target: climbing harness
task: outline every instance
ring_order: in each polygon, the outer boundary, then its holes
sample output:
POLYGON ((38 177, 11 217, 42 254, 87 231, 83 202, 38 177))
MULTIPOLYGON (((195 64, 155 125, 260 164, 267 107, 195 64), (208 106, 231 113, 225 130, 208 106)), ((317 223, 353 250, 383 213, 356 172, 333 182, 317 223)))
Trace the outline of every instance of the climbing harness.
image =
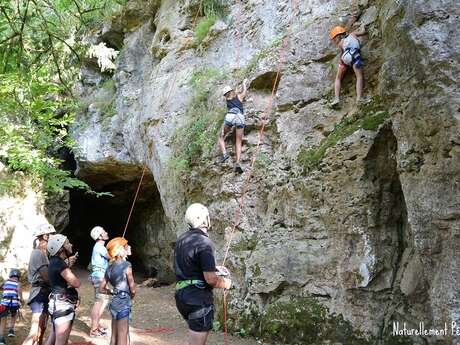
POLYGON ((204 281, 195 279, 191 279, 189 280, 185 280, 177 281, 176 284, 176 288, 175 286, 176 291, 187 287, 192 285, 197 286, 205 286, 206 283, 204 281))
MULTIPOLYGON (((245 182, 244 182, 238 207, 235 211, 234 221, 226 247, 224 258, 221 265, 224 266, 227 259, 236 228, 239 225, 241 217, 241 212, 244 207, 246 193, 249 187, 249 182, 252 176, 252 173, 257 155, 260 149, 261 143, 263 139, 266 125, 266 121, 271 113, 273 108, 273 103, 275 96, 282 69, 283 69, 285 61, 285 51, 287 50, 289 39, 291 35, 293 23, 299 12, 299 0, 293 0, 292 3, 293 13, 288 24, 287 34, 285 36, 282 42, 282 46, 280 50, 279 63, 277 67, 277 71, 269 100, 265 109, 262 124, 259 133, 258 139, 245 182)), ((223 297, 224 321, 224 344, 228 345, 227 306, 227 297, 228 291, 224 290, 223 297)))

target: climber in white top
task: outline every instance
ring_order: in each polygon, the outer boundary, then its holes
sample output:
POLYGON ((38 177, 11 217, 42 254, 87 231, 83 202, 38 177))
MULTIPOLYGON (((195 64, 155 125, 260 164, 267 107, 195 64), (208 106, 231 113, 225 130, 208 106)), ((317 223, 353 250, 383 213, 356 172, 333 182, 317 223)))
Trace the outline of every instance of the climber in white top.
POLYGON ((340 49, 341 51, 341 56, 339 62, 338 69, 334 84, 335 98, 331 103, 331 107, 338 107, 340 102, 340 98, 341 82, 349 66, 352 66, 356 76, 356 91, 357 95, 356 102, 358 104, 362 102, 363 88, 363 72, 362 70, 364 65, 360 53, 360 42, 358 37, 366 34, 366 30, 355 31, 348 34, 346 28, 341 26, 337 26, 331 29, 329 36, 340 49))

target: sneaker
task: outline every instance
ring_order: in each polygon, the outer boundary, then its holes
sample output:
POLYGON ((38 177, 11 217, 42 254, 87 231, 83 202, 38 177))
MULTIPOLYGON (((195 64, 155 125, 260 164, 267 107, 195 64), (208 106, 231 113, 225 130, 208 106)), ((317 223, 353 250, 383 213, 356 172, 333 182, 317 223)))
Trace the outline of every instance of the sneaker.
POLYGON ((223 155, 222 156, 219 160, 218 158, 217 162, 219 164, 221 164, 228 160, 229 156, 227 153, 223 155))
POLYGON ((330 108, 335 109, 339 108, 340 104, 340 99, 338 98, 334 98, 334 100, 329 103, 330 108))
POLYGON ((15 337, 15 334, 14 329, 10 328, 8 331, 8 335, 6 336, 11 337, 15 337))
POLYGON ((241 167, 239 163, 236 163, 234 167, 235 172, 239 173, 239 174, 243 173, 243 169, 241 167))
POLYGON ((91 338, 95 338, 102 337, 106 336, 106 333, 101 332, 99 329, 94 329, 96 330, 91 330, 89 335, 91 338))
POLYGON ((356 104, 358 107, 363 106, 370 103, 371 101, 371 99, 366 98, 356 99, 356 104))
POLYGON ((98 327, 98 331, 104 334, 107 334, 108 333, 108 329, 104 327, 100 326, 98 327))

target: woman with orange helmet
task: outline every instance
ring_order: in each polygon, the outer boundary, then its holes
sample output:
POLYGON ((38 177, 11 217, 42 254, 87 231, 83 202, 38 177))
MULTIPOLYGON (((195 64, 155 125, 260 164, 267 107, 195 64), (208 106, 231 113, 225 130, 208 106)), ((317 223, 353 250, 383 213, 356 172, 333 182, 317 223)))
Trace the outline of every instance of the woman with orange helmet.
MULTIPOLYGON (((356 90, 357 96, 356 101, 359 105, 362 99, 363 89, 363 64, 360 53, 360 42, 358 37, 366 34, 366 30, 356 31, 347 34, 347 29, 342 26, 336 26, 331 29, 329 35, 330 39, 340 48, 341 52, 337 74, 335 79, 334 88, 335 97, 331 104, 333 108, 338 107, 340 103, 340 98, 341 82, 349 66, 353 67, 356 77, 356 90)), ((348 25, 351 26, 356 19, 355 15, 348 25)))
POLYGON ((109 307, 112 317, 112 328, 110 345, 126 345, 128 342, 129 320, 131 311, 132 300, 135 296, 136 290, 131 265, 126 259, 131 253, 131 248, 125 238, 121 237, 116 237, 108 242, 107 246, 107 250, 110 257, 110 263, 105 273, 105 276, 100 286, 100 292, 113 295, 109 307), (112 287, 112 289, 108 288, 108 282, 112 287))

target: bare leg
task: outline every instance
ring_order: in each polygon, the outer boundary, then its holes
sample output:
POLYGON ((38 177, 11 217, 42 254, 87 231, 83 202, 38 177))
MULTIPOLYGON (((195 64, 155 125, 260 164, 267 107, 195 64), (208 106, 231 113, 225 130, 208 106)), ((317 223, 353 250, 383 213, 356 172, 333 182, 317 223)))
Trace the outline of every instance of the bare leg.
POLYGON ((244 133, 244 128, 236 128, 236 163, 238 163, 240 162, 242 147, 242 140, 244 133))
POLYGON ((54 344, 57 345, 67 345, 70 334, 72 328, 72 324, 70 321, 59 325, 55 325, 55 331, 54 331, 56 339, 54 344))
POLYGON ((6 327, 7 318, 6 316, 1 318, 0 319, 0 337, 3 337, 4 336, 6 327))
POLYGON ((108 299, 98 299, 94 304, 94 305, 91 312, 91 329, 92 331, 98 329, 100 326, 100 320, 105 309, 108 303, 108 299))
POLYGON ((209 332, 197 332, 190 330, 189 331, 189 345, 205 345, 209 332))
POLYGON ((22 344, 23 345, 32 345, 36 344, 41 345, 44 333, 46 329, 47 317, 46 311, 43 313, 32 313, 32 316, 30 330, 28 335, 22 344))
POLYGON ((111 338, 110 345, 117 345, 117 321, 114 319, 112 319, 111 326, 111 338))
POLYGON ((15 315, 11 317, 9 327, 9 329, 13 329, 14 330, 15 325, 17 318, 17 317, 19 310, 15 315))
POLYGON ((219 135, 218 140, 219 145, 222 153, 224 156, 226 153, 225 136, 231 129, 231 127, 227 125, 224 125, 219 135))
POLYGON ((363 72, 362 68, 359 68, 355 65, 353 65, 353 69, 355 73, 356 77, 356 88, 357 97, 356 99, 358 103, 362 98, 363 92, 363 72))
POLYGON ((341 86, 341 82, 347 70, 347 67, 343 67, 342 65, 339 65, 338 70, 336 75, 334 91, 335 91, 335 98, 337 101, 340 97, 341 86))
POLYGON ((127 318, 120 320, 116 321, 117 323, 117 335, 118 341, 116 345, 127 345, 128 343, 128 329, 129 327, 128 318, 127 318))

